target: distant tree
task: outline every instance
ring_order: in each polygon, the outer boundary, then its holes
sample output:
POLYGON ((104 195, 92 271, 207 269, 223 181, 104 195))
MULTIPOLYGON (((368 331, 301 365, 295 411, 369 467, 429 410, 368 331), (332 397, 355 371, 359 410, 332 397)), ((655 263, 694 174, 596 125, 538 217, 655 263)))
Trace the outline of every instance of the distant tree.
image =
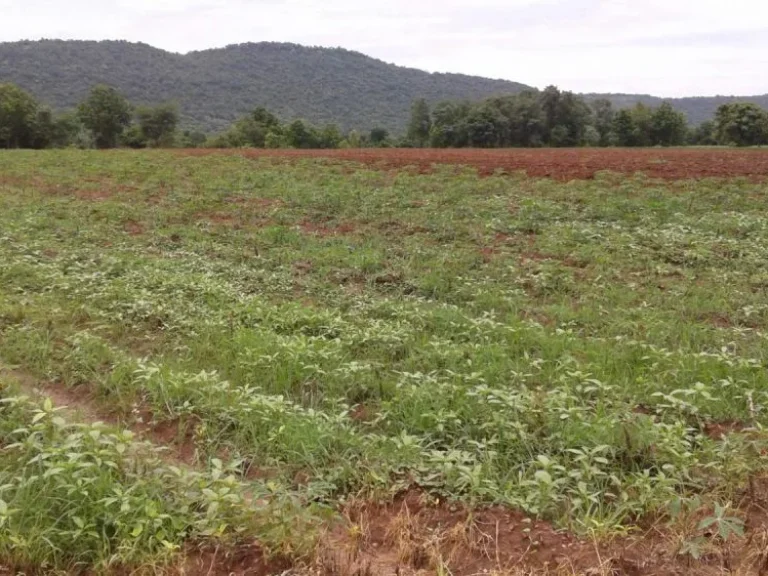
POLYGON ((687 132, 687 122, 684 114, 675 110, 669 102, 665 102, 652 112, 650 132, 651 145, 672 146, 679 146, 685 143, 687 132))
POLYGON ((359 132, 355 130, 351 130, 348 134, 345 140, 350 148, 360 148, 362 145, 362 141, 361 136, 359 132))
POLYGON ((591 104, 594 121, 594 127, 597 131, 599 135, 599 146, 608 146, 612 143, 613 135, 613 124, 615 112, 611 101, 606 99, 596 99, 591 104))
POLYGON ((136 110, 136 115, 140 131, 148 146, 153 147, 165 147, 173 145, 177 125, 179 121, 179 115, 177 107, 173 104, 164 104, 153 107, 142 107, 136 110))
POLYGON ((584 135, 584 145, 592 147, 597 147, 602 145, 602 139, 599 131, 595 127, 590 125, 586 129, 584 135))
POLYGON ((268 130, 266 131, 275 131, 280 128, 280 121, 275 115, 263 107, 257 107, 251 114, 250 116, 254 122, 262 126, 268 130))
POLYGON ((179 139, 179 145, 184 148, 195 148, 203 146, 207 140, 206 134, 200 131, 196 131, 184 130, 179 139))
POLYGON ((76 113, 71 112, 62 114, 53 118, 52 132, 50 145, 59 148, 65 147, 78 144, 78 135, 83 131, 83 127, 79 121, 76 113))
POLYGON ((636 146, 637 128, 631 111, 627 109, 621 109, 615 115, 612 124, 612 132, 615 138, 615 143, 619 146, 623 147, 636 146))
POLYGON ((468 102, 455 102, 447 101, 438 103, 433 110, 430 132, 430 145, 437 148, 450 147, 458 148, 467 146, 469 141, 467 121, 472 105, 468 102))
POLYGON ((0 84, 0 147, 7 148, 25 148, 40 147, 40 132, 38 122, 39 105, 32 96, 13 84, 0 84))
POLYGON ((134 124, 124 130, 120 137, 119 142, 120 146, 136 149, 142 149, 148 147, 148 142, 146 137, 142 131, 140 126, 134 124))
POLYGON ((287 128, 285 132, 286 139, 289 146, 294 148, 309 149, 320 148, 320 137, 316 130, 311 126, 305 123, 303 120, 297 119, 292 122, 287 128))
POLYGON ((339 129, 335 124, 329 124, 320 130, 316 137, 316 147, 323 149, 334 149, 339 147, 339 145, 343 138, 339 129))
MULTIPOLYGON (((259 107, 239 119, 224 133, 216 137, 211 141, 211 145, 219 147, 252 147, 259 148, 270 147, 267 142, 267 135, 273 133, 272 145, 276 143, 275 136, 284 137, 284 128, 277 117, 263 107, 259 107)), ((280 147, 288 146, 284 143, 280 147)))
POLYGON ((539 100, 543 115, 544 126, 547 137, 549 143, 549 136, 554 128, 559 122, 559 113, 561 93, 559 89, 555 86, 550 85, 546 87, 540 95, 539 100))
POLYGON ((466 120, 468 141, 470 146, 482 148, 502 147, 507 139, 508 129, 508 124, 505 117, 494 102, 486 101, 480 105, 473 107, 466 120))
POLYGON ((688 131, 688 143, 692 145, 701 146, 709 146, 717 144, 716 131, 714 121, 706 121, 688 131))
POLYGON ((768 144, 768 112, 755 104, 747 103, 733 103, 720 106, 717 110, 714 123, 715 132, 718 143, 726 145, 749 146, 768 144))
POLYGON ((282 132, 273 132, 271 131, 266 134, 265 141, 265 148, 272 149, 277 149, 288 148, 290 147, 286 137, 282 132))
POLYGON ((533 91, 525 91, 509 98, 511 105, 505 109, 509 124, 509 145, 523 147, 539 147, 544 143, 545 135, 543 113, 539 101, 538 94, 533 91))
POLYGON ((630 110, 635 127, 635 131, 632 146, 647 147, 652 145, 653 112, 652 108, 641 103, 638 103, 630 110))
POLYGON ((548 86, 541 94, 539 99, 542 111, 544 123, 544 136, 545 142, 552 146, 577 146, 583 143, 585 131, 590 122, 591 111, 582 98, 570 92, 561 92, 556 86, 548 86))
POLYGON ((389 132, 385 129, 380 127, 376 127, 371 130, 369 136, 369 141, 372 147, 381 147, 387 144, 389 140, 389 132))
POLYGON ((103 85, 99 85, 92 88, 87 99, 78 106, 78 116, 83 125, 92 133, 95 144, 98 148, 112 148, 116 146, 124 130, 131 124, 131 108, 127 100, 114 88, 103 85))
POLYGON ((414 146, 423 147, 427 145, 429 141, 431 125, 431 119, 429 107, 425 99, 421 98, 413 102, 411 109, 411 117, 408 125, 407 138, 414 146))

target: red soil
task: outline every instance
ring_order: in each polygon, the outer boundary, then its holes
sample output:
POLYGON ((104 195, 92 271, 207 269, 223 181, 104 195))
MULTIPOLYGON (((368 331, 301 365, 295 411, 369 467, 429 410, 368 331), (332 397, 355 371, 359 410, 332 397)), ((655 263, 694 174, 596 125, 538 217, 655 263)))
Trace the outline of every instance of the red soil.
POLYGON ((650 177, 670 180, 711 177, 747 177, 758 180, 768 176, 768 149, 704 149, 700 148, 678 149, 586 149, 515 149, 493 150, 466 149, 366 149, 324 150, 273 150, 251 149, 223 150, 193 149, 180 151, 184 155, 235 154, 251 158, 272 158, 285 159, 324 158, 333 161, 350 161, 387 169, 411 167, 420 172, 429 172, 437 165, 460 165, 474 168, 482 175, 489 175, 499 171, 506 173, 525 172, 530 176, 555 178, 560 180, 591 179, 600 171, 611 171, 626 174, 643 173, 650 177))

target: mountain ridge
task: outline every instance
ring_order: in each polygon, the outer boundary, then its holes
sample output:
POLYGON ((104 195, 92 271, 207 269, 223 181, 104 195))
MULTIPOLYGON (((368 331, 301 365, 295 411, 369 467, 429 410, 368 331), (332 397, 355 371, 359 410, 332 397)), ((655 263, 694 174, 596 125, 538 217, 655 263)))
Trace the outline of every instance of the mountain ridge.
MULTIPOLYGON (((353 50, 274 42, 252 42, 184 53, 170 52, 147 44, 118 40, 59 40, 45 39, 0 43, 0 82, 12 82, 31 92, 40 100, 58 110, 70 109, 83 99, 92 85, 102 83, 116 86, 133 104, 155 104, 165 101, 178 101, 183 124, 211 132, 224 129, 237 118, 257 106, 264 106, 284 119, 303 118, 315 124, 336 123, 344 129, 369 129, 380 125, 394 132, 402 132, 406 125, 411 102, 423 96, 430 102, 461 99, 478 100, 497 95, 515 93, 532 88, 518 82, 453 73, 429 72, 389 63, 353 50)), ((621 108, 639 102, 654 105, 668 101, 688 115, 689 122, 698 123, 711 117, 719 104, 736 100, 753 102, 768 108, 768 95, 669 98, 628 94, 583 94, 588 99, 607 97, 621 108)))

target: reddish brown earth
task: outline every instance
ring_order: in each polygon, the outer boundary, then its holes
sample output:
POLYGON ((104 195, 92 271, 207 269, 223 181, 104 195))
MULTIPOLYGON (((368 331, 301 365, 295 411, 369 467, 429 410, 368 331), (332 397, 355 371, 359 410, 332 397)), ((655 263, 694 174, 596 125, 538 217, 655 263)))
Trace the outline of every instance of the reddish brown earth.
POLYGON ((700 148, 678 149, 514 149, 492 150, 468 149, 355 149, 333 150, 267 150, 257 149, 219 150, 199 149, 181 150, 182 155, 234 154, 252 158, 300 159, 307 158, 323 158, 335 161, 350 161, 387 169, 411 167, 419 172, 429 172, 437 165, 460 165, 474 168, 482 175, 489 175, 500 171, 504 173, 524 172, 534 177, 550 177, 562 180, 591 179, 601 170, 625 174, 643 173, 650 177, 672 180, 690 178, 721 177, 746 177, 763 180, 768 174, 768 149, 708 149, 700 148))

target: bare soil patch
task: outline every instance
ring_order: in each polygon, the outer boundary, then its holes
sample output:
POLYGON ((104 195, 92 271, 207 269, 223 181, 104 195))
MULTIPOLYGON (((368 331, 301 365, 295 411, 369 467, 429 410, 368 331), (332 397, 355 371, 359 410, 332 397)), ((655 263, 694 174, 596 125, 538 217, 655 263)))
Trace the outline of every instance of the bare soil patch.
POLYGON ((649 177, 670 180, 693 179, 713 177, 729 178, 741 176, 763 181, 768 175, 768 150, 754 149, 691 148, 687 149, 585 149, 514 149, 492 150, 466 149, 357 149, 335 150, 219 150, 195 149, 178 151, 179 154, 198 156, 214 154, 235 154, 253 158, 271 158, 285 161, 310 158, 321 158, 329 160, 358 162, 379 169, 412 169, 416 172, 432 172, 437 165, 461 165, 476 169, 480 175, 486 176, 498 173, 510 174, 523 172, 532 177, 548 177, 559 180, 592 179, 602 170, 623 174, 643 173, 649 177))

